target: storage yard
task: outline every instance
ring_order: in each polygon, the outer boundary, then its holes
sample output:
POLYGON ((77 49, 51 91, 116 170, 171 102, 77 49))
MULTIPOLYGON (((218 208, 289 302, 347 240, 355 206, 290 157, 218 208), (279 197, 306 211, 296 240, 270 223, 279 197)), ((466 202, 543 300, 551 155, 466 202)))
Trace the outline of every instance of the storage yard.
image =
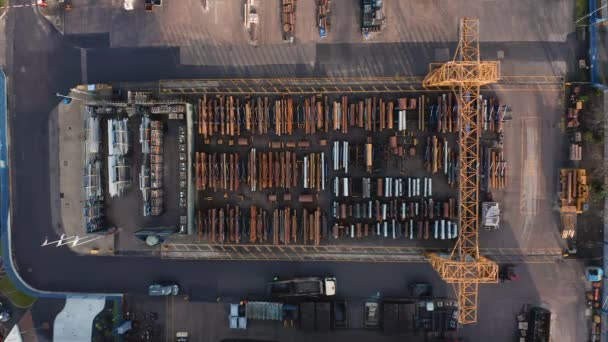
MULTIPOLYGON (((457 210, 457 140, 458 110, 452 93, 429 93, 399 97, 399 93, 292 96, 256 96, 204 95, 187 102, 165 102, 155 99, 154 95, 133 92, 127 101, 103 106, 92 105, 87 107, 93 127, 88 127, 89 137, 103 136, 93 151, 112 151, 112 169, 132 169, 134 172, 108 173, 113 184, 105 200, 131 196, 138 204, 142 225, 137 228, 168 226, 186 235, 192 241, 234 244, 312 245, 353 244, 448 246, 458 235, 457 210), (105 148, 106 136, 100 133, 110 122, 122 128, 108 133, 114 141, 136 140, 127 148, 105 148), (192 139, 193 153, 189 154, 186 139, 192 139), (183 224, 190 211, 189 229, 183 224), (194 196, 188 201, 189 191, 194 196)), ((503 187, 506 181, 506 163, 501 156, 502 122, 509 108, 492 95, 482 101, 483 126, 482 185, 484 192, 503 187)), ((88 170, 106 162, 102 157, 88 163, 88 170)), ((105 229, 121 224, 108 217, 105 229)), ((89 231, 105 230, 100 226, 89 231)), ((128 146, 114 142, 111 146, 128 146)))

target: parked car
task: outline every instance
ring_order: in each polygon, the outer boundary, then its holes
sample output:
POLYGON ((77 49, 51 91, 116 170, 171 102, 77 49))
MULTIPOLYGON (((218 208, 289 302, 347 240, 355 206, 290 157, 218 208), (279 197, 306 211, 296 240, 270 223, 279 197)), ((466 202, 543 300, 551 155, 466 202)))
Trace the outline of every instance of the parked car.
POLYGON ((165 284, 167 285, 159 284, 153 284, 149 286, 148 290, 148 294, 151 296, 167 296, 172 295, 174 296, 179 294, 179 289, 178 285, 174 284, 165 284))

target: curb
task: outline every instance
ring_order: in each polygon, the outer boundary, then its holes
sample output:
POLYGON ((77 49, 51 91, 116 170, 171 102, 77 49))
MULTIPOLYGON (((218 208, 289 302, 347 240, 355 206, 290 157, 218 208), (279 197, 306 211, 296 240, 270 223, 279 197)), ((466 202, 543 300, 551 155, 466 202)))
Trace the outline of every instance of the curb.
POLYGON ((4 12, 0 16, 0 20, 4 18, 8 12, 10 8, 10 0, 6 0, 4 8, 4 12))
POLYGON ((42 13, 40 9, 40 6, 35 6, 36 10, 37 13, 43 17, 44 17, 47 22, 60 33, 64 36, 65 26, 65 11, 61 11, 60 15, 56 16, 48 15, 42 13), (60 18, 61 22, 61 28, 56 25, 54 19, 55 17, 60 18))

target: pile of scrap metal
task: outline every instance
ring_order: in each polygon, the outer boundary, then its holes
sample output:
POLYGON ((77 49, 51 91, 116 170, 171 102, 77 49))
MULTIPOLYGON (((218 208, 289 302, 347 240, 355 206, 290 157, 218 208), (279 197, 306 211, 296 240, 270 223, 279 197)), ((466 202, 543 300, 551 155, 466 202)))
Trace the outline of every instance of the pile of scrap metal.
POLYGON ((517 316, 519 336, 519 342, 541 342, 550 341, 550 332, 551 312, 543 308, 537 307, 527 310, 527 304, 523 309, 522 313, 517 316))

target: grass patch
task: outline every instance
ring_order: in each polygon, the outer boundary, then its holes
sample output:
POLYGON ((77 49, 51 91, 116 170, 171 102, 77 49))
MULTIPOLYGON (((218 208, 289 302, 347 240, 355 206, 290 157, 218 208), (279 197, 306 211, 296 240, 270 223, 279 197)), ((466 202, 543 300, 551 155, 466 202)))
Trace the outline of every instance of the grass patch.
POLYGON ((14 305, 23 308, 27 308, 31 306, 37 299, 28 295, 22 292, 17 289, 6 275, 0 280, 0 292, 4 295, 9 298, 14 305))
MULTIPOLYGON (((3 275, 0 279, 0 294, 1 294, 9 298, 12 303, 16 306, 22 308, 27 308, 31 306, 37 299, 28 295, 22 292, 16 288, 7 275, 3 275)), ((2 247, 0 245, 0 256, 2 252, 2 247)))
MULTIPOLYGON (((574 19, 575 21, 588 14, 589 14, 589 4, 588 0, 576 0, 575 3, 575 17, 574 19)), ((577 23, 577 26, 586 25, 588 24, 588 17, 584 19, 583 19, 577 23)))

